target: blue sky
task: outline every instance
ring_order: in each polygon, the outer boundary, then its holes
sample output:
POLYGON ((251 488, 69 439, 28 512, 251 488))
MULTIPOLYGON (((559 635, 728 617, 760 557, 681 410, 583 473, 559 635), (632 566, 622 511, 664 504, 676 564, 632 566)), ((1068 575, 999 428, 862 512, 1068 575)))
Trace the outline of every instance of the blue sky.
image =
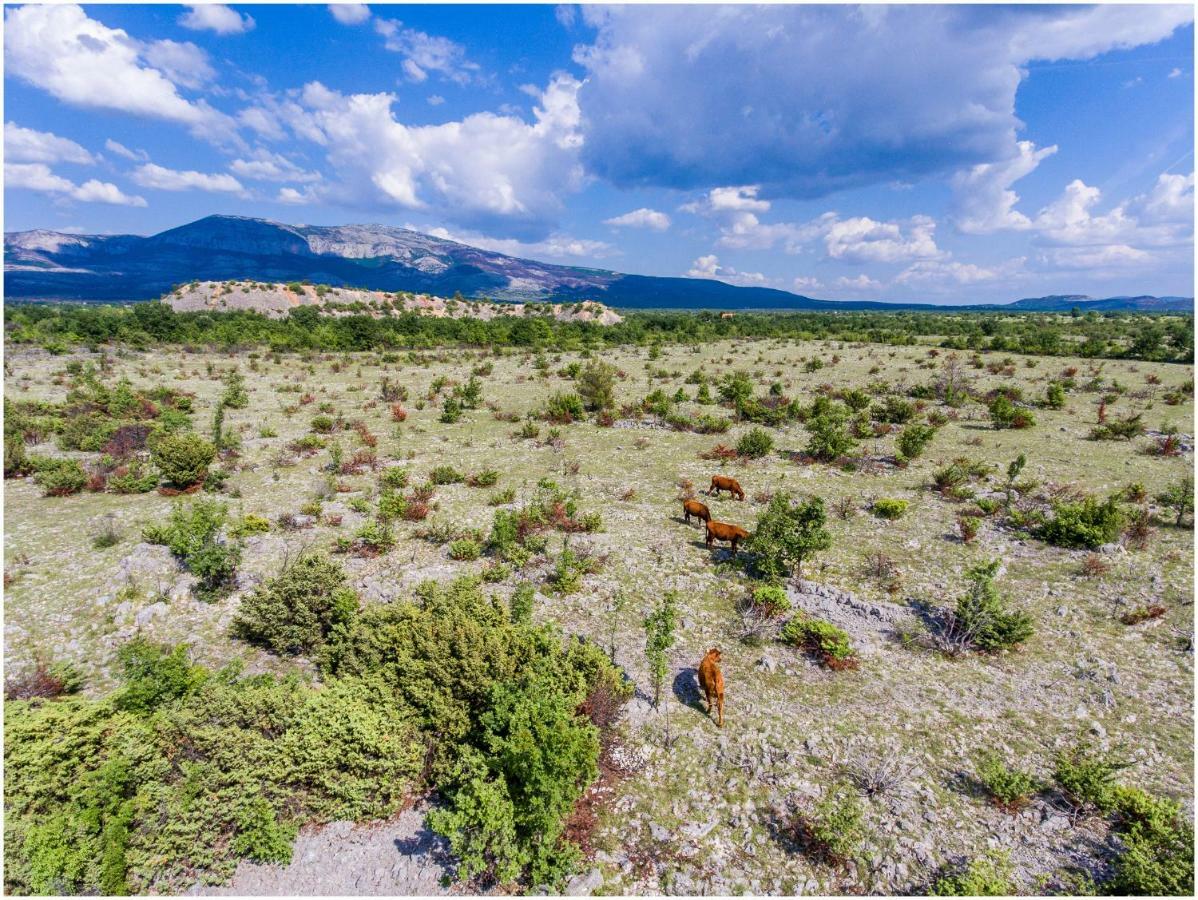
POLYGON ((988 302, 1049 293, 1193 295, 1194 87, 1192 6, 661 7, 308 5, 304 6, 28 5, 5 9, 5 228, 150 234, 216 212, 311 224, 380 223, 409 226, 515 255, 645 274, 686 275, 776 287, 822 298, 988 302))

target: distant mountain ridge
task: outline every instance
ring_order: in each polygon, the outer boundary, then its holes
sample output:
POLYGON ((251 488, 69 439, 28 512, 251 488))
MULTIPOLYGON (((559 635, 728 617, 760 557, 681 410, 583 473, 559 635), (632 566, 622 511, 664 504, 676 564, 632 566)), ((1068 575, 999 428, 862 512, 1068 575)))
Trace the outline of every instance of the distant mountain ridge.
POLYGON ((613 307, 632 308, 814 310, 818 311, 887 310, 1006 309, 1014 311, 1129 310, 1193 312, 1192 297, 1120 297, 1101 299, 1077 296, 1030 298, 1003 305, 948 307, 933 304, 821 300, 772 288, 735 286, 716 280, 633 275, 602 269, 552 264, 513 257, 399 227, 378 225, 315 226, 291 225, 249 217, 214 215, 150 236, 122 235, 74 235, 39 229, 5 234, 4 295, 14 299, 125 301, 155 299, 185 282, 253 279, 262 282, 304 281, 384 291, 403 291, 515 301, 595 299, 613 307))

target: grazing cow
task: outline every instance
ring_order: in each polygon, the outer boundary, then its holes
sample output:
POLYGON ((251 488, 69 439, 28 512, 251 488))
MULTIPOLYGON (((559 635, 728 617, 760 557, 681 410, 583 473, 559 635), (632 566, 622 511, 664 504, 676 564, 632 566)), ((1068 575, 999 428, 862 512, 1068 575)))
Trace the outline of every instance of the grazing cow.
POLYGON ((723 720, 724 694, 724 680, 719 665, 722 655, 718 648, 711 648, 701 662, 698 669, 698 680, 705 697, 710 715, 714 709, 718 709, 718 726, 722 728, 723 720))
POLYGON ((727 490, 738 500, 744 501, 745 496, 744 492, 736 479, 729 476, 712 476, 709 494, 719 495, 722 490, 727 490))
POLYGON ((709 521, 711 517, 708 507, 704 504, 696 500, 690 499, 683 501, 683 510, 687 525, 692 515, 705 523, 709 521))
POLYGON ((712 549, 715 541, 717 540, 730 542, 733 553, 737 552, 738 541, 750 538, 750 533, 741 527, 708 519, 706 523, 706 531, 705 542, 708 549, 712 549))

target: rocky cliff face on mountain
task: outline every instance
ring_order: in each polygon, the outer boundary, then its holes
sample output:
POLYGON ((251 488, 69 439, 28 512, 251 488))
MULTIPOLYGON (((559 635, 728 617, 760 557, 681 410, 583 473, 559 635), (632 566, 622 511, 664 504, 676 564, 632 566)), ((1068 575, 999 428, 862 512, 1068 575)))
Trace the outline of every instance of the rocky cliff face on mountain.
MULTIPOLYGON (((4 288, 7 298, 38 300, 124 301, 156 299, 184 282, 252 279, 261 282, 306 281, 340 287, 515 301, 542 300, 598 300, 610 306, 635 308, 836 310, 946 309, 932 304, 820 300, 766 287, 740 287, 715 280, 631 275, 608 270, 551 264, 508 256, 399 227, 379 225, 305 226, 237 216, 212 216, 147 237, 131 235, 73 235, 41 230, 5 234, 4 288)), ((1112 310, 1192 311, 1192 297, 1122 297, 1099 300, 1077 296, 1025 299, 1009 305, 971 308, 1027 311, 1112 310)))
POLYGON ((475 300, 459 300, 423 294, 392 294, 387 292, 297 284, 264 283, 248 281, 194 282, 181 287, 161 298, 177 312, 249 310, 279 319, 298 307, 311 306, 331 316, 362 314, 380 317, 412 313, 440 318, 469 318, 488 320, 502 316, 520 317, 527 314, 551 317, 561 322, 591 322, 603 325, 619 324, 623 317, 601 303, 588 301, 565 304, 505 302, 487 302, 475 300))

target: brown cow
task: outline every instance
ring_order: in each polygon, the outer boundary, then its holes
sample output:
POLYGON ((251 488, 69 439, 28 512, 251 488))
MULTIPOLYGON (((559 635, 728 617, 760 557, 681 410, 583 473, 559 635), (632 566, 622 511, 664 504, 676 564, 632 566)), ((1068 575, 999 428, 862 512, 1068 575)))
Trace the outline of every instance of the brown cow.
POLYGON ((709 520, 706 524, 706 531, 705 542, 708 549, 712 549, 715 541, 717 540, 730 542, 733 553, 737 552, 738 541, 750 538, 750 533, 741 527, 725 523, 709 520))
POLYGON ((704 504, 696 500, 689 499, 683 501, 683 509, 686 522, 688 525, 691 516, 697 517, 700 521, 705 522, 710 521, 711 516, 708 507, 704 504))
POLYGON ((714 709, 718 709, 718 726, 722 728, 723 720, 724 692, 724 680, 719 665, 722 655, 718 648, 711 648, 701 662, 698 669, 698 681, 707 701, 709 716, 714 709))
POLYGON ((712 476, 709 494, 719 495, 722 490, 727 490, 738 500, 744 501, 745 496, 744 492, 736 479, 729 476, 712 476))

